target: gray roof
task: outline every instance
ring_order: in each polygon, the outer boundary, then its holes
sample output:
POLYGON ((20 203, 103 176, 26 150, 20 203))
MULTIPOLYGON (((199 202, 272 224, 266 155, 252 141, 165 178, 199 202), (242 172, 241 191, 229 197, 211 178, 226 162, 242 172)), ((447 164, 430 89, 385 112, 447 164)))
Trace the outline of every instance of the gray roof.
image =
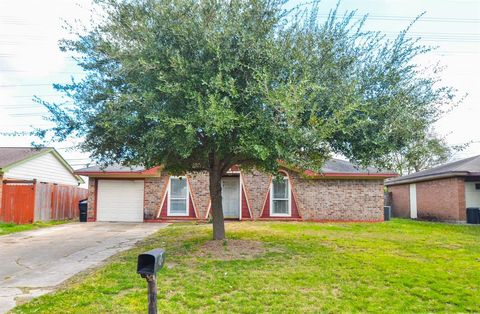
MULTIPOLYGON (((322 173, 349 173, 368 174, 385 173, 385 172, 373 167, 361 168, 347 161, 342 160, 338 159, 331 159, 326 162, 322 168, 322 173)), ((391 173, 391 171, 386 171, 387 173, 391 173)))
POLYGON ((21 147, 0 147, 0 168, 4 168, 10 165, 20 161, 28 158, 34 155, 38 154, 47 150, 51 150, 52 148, 45 147, 43 148, 21 147))
MULTIPOLYGON (((358 174, 370 174, 393 173, 390 171, 384 172, 376 168, 371 167, 363 168, 358 167, 351 163, 350 162, 338 159, 332 159, 327 161, 322 168, 322 173, 335 173, 358 174)), ((93 173, 104 172, 106 173, 111 172, 120 173, 125 172, 123 173, 141 172, 148 169, 142 166, 130 167, 124 166, 117 164, 106 166, 98 166, 100 165, 79 169, 76 170, 77 173, 83 173, 88 174, 89 172, 93 173)))
POLYGON ((122 172, 126 173, 139 172, 146 170, 146 168, 142 166, 132 166, 134 167, 123 166, 118 164, 115 164, 106 166, 97 165, 85 168, 77 169, 76 172, 82 173, 86 173, 90 172, 94 173, 103 172, 118 172, 122 173, 122 172))
POLYGON ((388 185, 403 184, 413 182, 417 182, 435 179, 438 178, 442 178, 460 176, 480 176, 480 155, 468 158, 460 160, 445 164, 422 171, 411 174, 393 179, 387 180, 386 183, 388 185))

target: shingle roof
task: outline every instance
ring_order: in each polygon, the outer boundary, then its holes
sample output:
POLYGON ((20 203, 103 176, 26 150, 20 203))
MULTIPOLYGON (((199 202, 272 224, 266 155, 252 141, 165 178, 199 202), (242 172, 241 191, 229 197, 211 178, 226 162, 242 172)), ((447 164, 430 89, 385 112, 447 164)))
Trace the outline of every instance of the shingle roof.
POLYGON ((79 183, 84 183, 83 179, 74 173, 74 171, 70 165, 66 161, 53 147, 44 147, 40 148, 28 147, 0 147, 0 173, 3 173, 23 162, 26 162, 32 158, 36 158, 37 155, 49 154, 50 152, 55 158, 76 178, 79 183))
POLYGON ((19 161, 26 159, 34 155, 38 154, 47 150, 51 150, 53 148, 46 148, 48 147, 43 148, 21 147, 0 147, 0 168, 4 168, 19 161))
POLYGON ((94 173, 103 172, 107 173, 111 172, 118 173, 128 173, 143 172, 147 168, 140 166, 129 167, 116 164, 112 164, 114 165, 103 166, 97 165, 89 167, 78 169, 77 168, 76 172, 83 173, 87 173, 91 172, 94 173))
POLYGON ((361 168, 356 166, 350 162, 338 159, 331 159, 325 163, 325 164, 322 168, 322 173, 348 173, 369 174, 373 174, 384 173, 378 169, 373 167, 361 168))
POLYGON ((480 175, 480 155, 460 160, 445 164, 422 171, 411 174, 393 179, 387 180, 386 184, 388 185, 403 184, 411 182, 417 182, 429 180, 436 178, 440 178, 459 176, 476 176, 480 175))
MULTIPOLYGON (((359 176, 363 175, 368 176, 375 175, 389 177, 396 176, 391 172, 382 172, 381 170, 372 167, 362 168, 356 166, 350 162, 338 159, 331 159, 325 163, 320 174, 309 171, 305 172, 306 176, 315 177, 323 176, 323 174, 342 175, 355 175, 359 176)), ((117 164, 104 167, 98 165, 86 168, 79 169, 74 172, 83 175, 114 174, 118 175, 123 174, 141 174, 150 170, 140 166, 134 167, 128 167, 117 164)))

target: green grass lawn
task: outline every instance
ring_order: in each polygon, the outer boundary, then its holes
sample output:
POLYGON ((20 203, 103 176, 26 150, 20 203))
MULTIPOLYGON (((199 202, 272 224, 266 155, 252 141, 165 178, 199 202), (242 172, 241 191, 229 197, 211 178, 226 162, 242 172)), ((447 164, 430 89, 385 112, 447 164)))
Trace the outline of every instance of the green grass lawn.
POLYGON ((20 224, 20 225, 12 223, 6 223, 0 222, 0 236, 3 235, 18 232, 25 231, 52 226, 67 223, 71 221, 50 221, 48 222, 38 222, 30 224, 20 224))
POLYGON ((216 312, 220 313, 235 312, 251 313, 268 312, 274 313, 331 312, 474 312, 480 310, 480 227, 397 220, 384 223, 365 224, 355 223, 319 224, 311 223, 249 222, 226 224, 229 239, 261 241, 252 244, 257 250, 247 248, 243 255, 228 251, 231 244, 219 242, 220 250, 210 249, 211 225, 178 224, 169 226, 143 242, 136 248, 111 258, 106 265, 92 272, 74 277, 56 293, 43 296, 15 309, 17 313, 146 313, 146 282, 136 274, 136 256, 141 252, 158 247, 165 247, 168 253, 166 267, 158 274, 158 308, 163 313, 216 312))

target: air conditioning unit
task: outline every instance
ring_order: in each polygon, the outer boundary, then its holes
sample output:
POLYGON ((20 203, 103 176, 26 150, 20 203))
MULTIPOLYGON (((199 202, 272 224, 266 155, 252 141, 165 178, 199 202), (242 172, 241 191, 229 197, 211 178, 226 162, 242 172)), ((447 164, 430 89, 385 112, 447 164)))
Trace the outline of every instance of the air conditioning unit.
POLYGON ((473 208, 471 207, 466 209, 466 217, 467 223, 472 224, 480 224, 480 209, 478 208, 473 208))
POLYGON ((384 206, 384 221, 389 221, 391 218, 391 206, 384 206))

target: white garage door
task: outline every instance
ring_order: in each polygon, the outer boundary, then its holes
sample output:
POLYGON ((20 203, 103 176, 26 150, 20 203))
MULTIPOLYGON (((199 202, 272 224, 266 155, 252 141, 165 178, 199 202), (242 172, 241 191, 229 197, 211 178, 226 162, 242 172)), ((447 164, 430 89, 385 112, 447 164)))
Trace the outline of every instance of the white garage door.
POLYGON ((143 222, 144 190, 144 180, 98 180, 97 203, 97 221, 111 221, 134 222, 143 222))

